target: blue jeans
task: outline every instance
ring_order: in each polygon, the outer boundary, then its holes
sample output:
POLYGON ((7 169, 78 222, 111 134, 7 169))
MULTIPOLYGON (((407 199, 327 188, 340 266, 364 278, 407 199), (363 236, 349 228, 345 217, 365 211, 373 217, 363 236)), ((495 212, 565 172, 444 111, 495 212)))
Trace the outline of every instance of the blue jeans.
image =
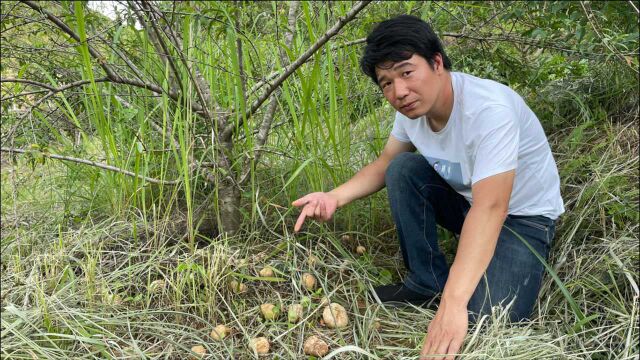
MULTIPOLYGON (((389 164, 385 178, 391 209, 396 225, 404 262, 408 272, 403 284, 412 290, 430 296, 442 293, 450 270, 443 254, 439 249, 436 224, 460 235, 466 214, 470 208, 469 202, 446 183, 433 169, 422 155, 414 153, 401 153, 389 164)), ((521 321, 530 316, 540 288, 545 267, 523 242, 505 227, 515 231, 524 238, 546 261, 555 232, 555 220, 542 216, 520 216, 508 215, 500 233, 494 255, 483 277, 474 292, 468 304, 472 322, 482 315, 491 313, 491 307, 501 304, 505 306, 513 300, 509 315, 512 322, 521 321)))

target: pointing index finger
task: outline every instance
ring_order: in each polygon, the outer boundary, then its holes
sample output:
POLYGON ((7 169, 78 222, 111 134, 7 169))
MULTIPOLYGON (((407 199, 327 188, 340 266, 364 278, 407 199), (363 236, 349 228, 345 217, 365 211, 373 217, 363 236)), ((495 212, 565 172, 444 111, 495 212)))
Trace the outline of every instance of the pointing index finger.
POLYGON ((292 205, 296 207, 299 207, 304 205, 308 203, 309 201, 307 196, 306 195, 292 202, 292 205))
POLYGON ((306 217, 306 213, 303 210, 298 218, 296 223, 294 227, 294 232, 296 232, 297 233, 300 229, 306 217))

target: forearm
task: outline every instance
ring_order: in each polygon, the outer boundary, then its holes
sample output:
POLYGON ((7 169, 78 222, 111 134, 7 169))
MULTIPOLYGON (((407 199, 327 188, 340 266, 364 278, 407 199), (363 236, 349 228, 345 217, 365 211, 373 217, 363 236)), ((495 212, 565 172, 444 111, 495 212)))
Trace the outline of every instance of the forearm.
POLYGON ((498 207, 487 207, 481 208, 472 206, 468 213, 464 222, 455 259, 451 267, 448 279, 443 292, 443 301, 449 303, 466 307, 478 284, 492 259, 496 246, 498 237, 507 214, 505 209, 498 207))
POLYGON ((369 195, 382 189, 385 185, 385 173, 388 163, 389 162, 379 158, 363 168, 349 180, 343 184, 329 192, 331 194, 336 196, 338 200, 338 206, 341 207, 353 201, 369 195))

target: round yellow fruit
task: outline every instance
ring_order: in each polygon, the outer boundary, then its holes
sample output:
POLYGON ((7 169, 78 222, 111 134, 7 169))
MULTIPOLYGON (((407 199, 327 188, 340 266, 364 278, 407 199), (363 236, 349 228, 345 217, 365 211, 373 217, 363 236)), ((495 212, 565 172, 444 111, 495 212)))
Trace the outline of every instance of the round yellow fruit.
POLYGON ((307 339, 304 343, 303 348, 304 354, 317 357, 321 357, 327 354, 329 349, 328 345, 321 339, 314 335, 307 339))
POLYGON ((309 273, 304 273, 302 276, 302 284, 304 288, 310 291, 314 290, 316 286, 317 282, 315 276, 309 273))
POLYGON ((271 267, 267 267, 269 266, 262 268, 259 272, 259 276, 262 277, 272 277, 274 276, 274 272, 271 267))
POLYGON ((335 328, 337 329, 345 327, 348 325, 349 321, 347 313, 344 307, 337 303, 332 303, 326 306, 322 314, 324 322, 328 328, 334 329, 335 328))
POLYGON ((234 280, 229 283, 229 287, 231 291, 237 294, 246 292, 248 289, 247 285, 246 285, 235 280, 234 280))
POLYGON ((266 354, 268 353, 270 348, 270 344, 267 338, 263 337, 259 337, 250 340, 250 347, 257 352, 257 353, 261 355, 266 354))
POLYGON ((219 341, 225 338, 229 332, 229 328, 228 328, 224 325, 218 325, 211 331, 210 335, 214 340, 219 341))
POLYGON ((191 348, 191 351, 197 354, 197 358, 199 358, 205 355, 206 355, 206 349, 201 345, 196 345, 191 348))
POLYGON ((298 322, 303 316, 303 306, 300 304, 293 304, 288 307, 288 320, 289 322, 294 323, 298 322))
POLYGON ((165 280, 161 279, 158 279, 151 282, 148 288, 149 292, 153 293, 162 291, 165 288, 166 284, 165 280))
POLYGON ((318 257, 317 257, 314 255, 310 255, 307 259, 307 261, 310 267, 314 267, 319 261, 318 257))
POLYGON ((319 306, 325 306, 330 304, 331 302, 329 298, 325 296, 323 297, 322 297, 319 303, 319 306))
POLYGON ((274 320, 279 314, 279 309, 273 304, 269 303, 265 303, 265 304, 260 305, 260 310, 263 316, 266 320, 274 320))

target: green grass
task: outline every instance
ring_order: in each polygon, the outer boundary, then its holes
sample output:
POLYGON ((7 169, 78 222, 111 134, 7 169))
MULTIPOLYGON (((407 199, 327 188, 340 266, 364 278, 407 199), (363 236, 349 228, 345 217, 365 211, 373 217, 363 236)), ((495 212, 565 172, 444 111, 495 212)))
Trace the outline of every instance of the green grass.
MULTIPOLYGON (((219 185, 227 174, 212 166, 214 182, 203 181, 202 169, 189 166, 195 159, 214 164, 218 159, 211 136, 212 125, 195 116, 189 103, 198 97, 190 80, 181 85, 185 96, 175 103, 166 96, 152 98, 144 91, 95 82, 75 93, 61 93, 50 104, 57 111, 51 116, 39 111, 22 123, 9 111, 2 114, 2 135, 18 123, 12 145, 93 159, 163 180, 181 179, 180 186, 159 186, 93 167, 43 158, 38 151, 14 158, 2 152, 1 186, 1 356, 8 359, 59 358, 187 358, 192 345, 204 345, 210 358, 252 358, 249 339, 263 335, 271 339, 271 358, 302 359, 302 342, 311 335, 320 335, 339 359, 416 357, 434 311, 417 308, 387 308, 371 303, 364 294, 373 286, 400 280, 405 272, 384 190, 337 211, 335 219, 325 224, 308 222, 300 235, 291 233, 298 212, 288 204, 308 192, 328 190, 343 182, 380 153, 392 126, 393 110, 357 68, 360 46, 324 48, 282 85, 273 131, 258 162, 251 158, 264 109, 248 120, 239 116, 257 94, 243 96, 235 39, 243 39, 243 64, 248 90, 282 61, 272 46, 287 17, 284 5, 269 3, 246 4, 243 12, 244 34, 230 27, 231 3, 210 2, 206 13, 178 17, 188 64, 198 64, 221 109, 237 109, 232 171, 252 169, 249 182, 243 188, 242 229, 234 236, 221 236, 205 228, 222 217, 217 205, 219 185), (320 325, 323 296, 344 305, 350 316, 350 326, 337 332, 320 325), (304 322, 288 324, 285 315, 272 322, 261 320, 259 306, 267 301, 284 308, 293 303, 305 304, 304 322), (225 324, 234 330, 223 342, 214 342, 208 335, 216 324, 225 324), (317 276, 319 288, 311 293, 299 285, 303 272, 317 276), (276 270, 273 278, 258 280, 257 271, 267 264, 276 270), (228 287, 232 280, 248 285, 248 292, 238 294, 228 287), (210 207, 205 219, 194 216, 202 204, 210 207), (366 255, 356 256, 356 245, 366 246, 366 255), (306 261, 312 254, 321 260, 313 267, 306 261)), ((588 57, 522 49, 522 44, 457 39, 447 48, 456 69, 507 82, 521 93, 543 122, 558 165, 567 212, 561 217, 548 265, 556 277, 546 275, 532 320, 518 327, 508 324, 504 309, 497 309, 470 328, 460 359, 638 359, 639 263, 638 84, 636 74, 627 63, 618 61, 589 29, 580 7, 572 3, 496 3, 500 17, 482 3, 383 2, 372 5, 334 41, 338 44, 365 36, 372 22, 406 11, 420 14, 445 32, 496 30, 495 23, 521 34, 542 27, 573 49, 607 56, 588 57), (586 40, 576 42, 572 35, 584 24, 586 40)), ((302 3, 290 59, 295 58, 349 8, 348 4, 302 3)), ((144 74, 168 89, 170 68, 161 62, 146 34, 119 25, 112 40, 131 52, 133 61, 144 74)), ((636 50, 635 24, 625 31, 623 4, 593 5, 598 12, 614 6, 606 24, 608 32, 620 32, 607 43, 623 52, 636 50)), ((83 45, 58 60, 79 78, 96 79, 103 76, 83 45)), ((36 68, 49 83, 59 82, 47 60, 30 59, 23 66, 3 58, 3 72, 15 76, 36 68)), ((65 17, 85 39, 101 28, 100 20, 79 11, 65 17)), ((439 231, 446 254, 452 260, 456 241, 447 231, 439 231)), ((41 39, 24 30, 16 35, 27 44, 41 39)), ((181 78, 188 79, 188 69, 173 50, 181 78)), ((120 58, 106 46, 100 49, 114 63, 120 58)))
MULTIPOLYGON (((362 358, 351 345, 385 359, 416 355, 433 311, 417 308, 393 309, 371 304, 364 294, 370 286, 401 278, 403 271, 390 222, 372 226, 368 232, 351 231, 351 240, 346 241, 331 226, 308 224, 306 234, 286 234, 296 216, 274 202, 257 202, 266 224, 276 230, 275 234, 260 228, 231 237, 200 241, 192 253, 183 230, 176 226, 175 213, 149 213, 145 220, 132 213, 127 220, 90 215, 90 201, 65 203, 65 193, 54 191, 67 170, 64 164, 49 162, 32 170, 19 159, 16 166, 2 166, 2 193, 2 323, 3 357, 13 358, 99 357, 103 358, 184 357, 193 345, 203 344, 214 358, 223 358, 232 353, 249 356, 248 339, 265 335, 272 343, 272 353, 284 358, 300 358, 302 341, 313 333, 322 337, 333 350, 345 350, 337 357, 362 358), (323 295, 345 306, 350 314, 351 326, 338 332, 319 325, 322 307, 318 304, 323 295), (262 321, 258 307, 266 301, 285 307, 293 303, 305 303, 305 320, 298 325, 288 324, 284 316, 276 321, 262 321), (319 290, 310 293, 299 285, 301 273, 311 272, 319 279, 319 290), (211 341, 208 334, 220 322, 234 329, 224 342, 211 341), (274 267, 278 281, 254 280, 258 270, 266 264, 274 267), (247 284, 249 292, 236 294, 227 287, 232 279, 247 284), (62 208, 82 209, 88 216, 65 217, 62 208), (366 256, 358 257, 353 250, 359 243, 368 249, 366 256), (313 268, 305 261, 311 253, 321 260, 313 268), (164 280, 164 288, 150 285, 157 280, 164 280)), ((579 329, 575 325, 577 318, 559 287, 550 277, 546 277, 532 321, 522 326, 510 326, 500 309, 470 328, 462 359, 564 359, 601 358, 632 359, 638 355, 637 216, 632 205, 635 189, 638 134, 630 125, 608 124, 587 129, 585 136, 607 133, 617 134, 602 147, 596 142, 583 142, 576 147, 583 156, 596 154, 601 160, 569 185, 562 185, 568 210, 559 227, 550 264, 587 318, 579 329), (626 180, 616 187, 598 187, 614 172, 626 180), (626 207, 607 217, 613 203, 626 207)), ((562 153, 570 147, 564 134, 551 134, 560 169, 576 159, 562 153)), ((381 219, 389 214, 382 203, 373 209, 381 219)), ((354 204, 352 211, 366 211, 367 203, 354 204)))

